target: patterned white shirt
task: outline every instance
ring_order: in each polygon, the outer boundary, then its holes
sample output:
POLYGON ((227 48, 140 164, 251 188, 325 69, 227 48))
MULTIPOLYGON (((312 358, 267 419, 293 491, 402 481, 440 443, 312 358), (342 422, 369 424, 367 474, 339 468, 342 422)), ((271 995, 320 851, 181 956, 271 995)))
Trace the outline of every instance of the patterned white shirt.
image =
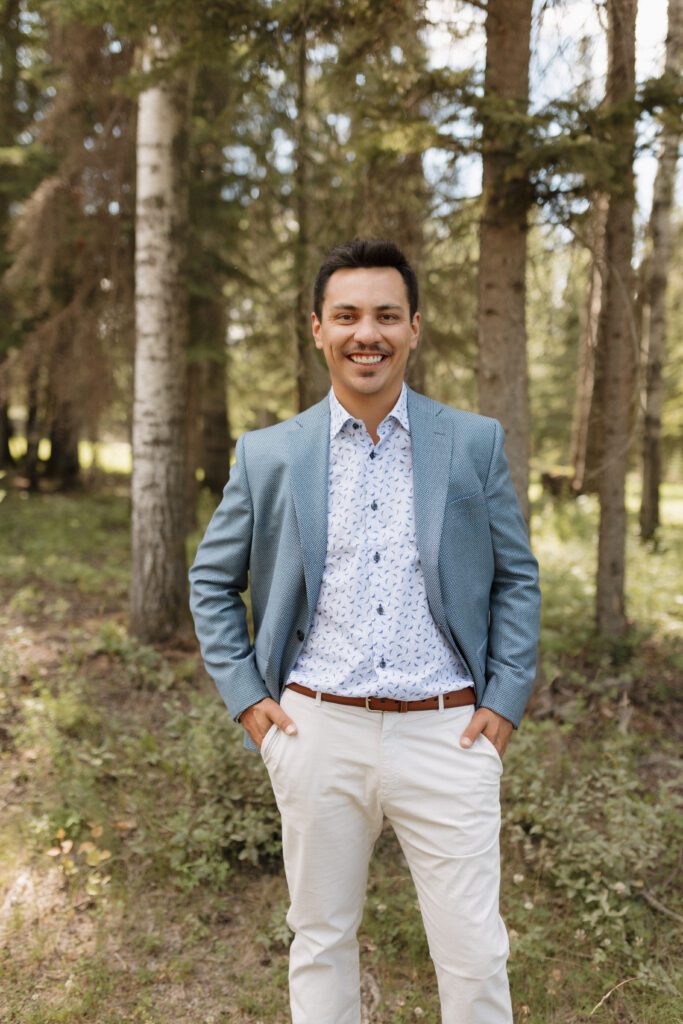
POLYGON ((322 582, 310 632, 288 679, 319 690, 353 696, 388 696, 404 700, 419 699, 473 684, 471 674, 437 627, 429 608, 416 539, 411 444, 405 382, 395 406, 378 426, 378 443, 374 444, 362 420, 356 420, 344 409, 330 388, 330 432, 327 551, 322 582))

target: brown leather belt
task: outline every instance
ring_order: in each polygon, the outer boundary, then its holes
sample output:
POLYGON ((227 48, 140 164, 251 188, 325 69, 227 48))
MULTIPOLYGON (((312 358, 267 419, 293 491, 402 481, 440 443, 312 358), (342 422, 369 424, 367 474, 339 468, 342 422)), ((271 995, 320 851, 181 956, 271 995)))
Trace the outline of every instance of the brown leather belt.
MULTIPOLYGON (((403 701, 392 698, 376 697, 349 697, 328 693, 322 693, 320 698, 322 701, 366 708, 371 711, 404 713, 409 711, 432 710, 437 710, 440 705, 438 696, 415 700, 403 701)), ((475 689, 470 686, 443 694, 443 707, 447 708, 475 704, 475 689)), ((318 691, 312 689, 294 682, 286 687, 307 696, 314 698, 318 698, 318 691)))

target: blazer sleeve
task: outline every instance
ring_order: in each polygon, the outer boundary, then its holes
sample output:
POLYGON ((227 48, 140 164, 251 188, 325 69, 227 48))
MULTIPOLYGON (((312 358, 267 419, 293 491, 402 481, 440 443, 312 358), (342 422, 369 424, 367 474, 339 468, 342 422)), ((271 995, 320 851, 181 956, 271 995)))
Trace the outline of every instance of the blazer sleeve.
POLYGON ((232 717, 236 720, 246 708, 269 695, 256 664, 254 649, 250 641, 244 602, 240 596, 247 588, 254 516, 245 459, 243 434, 236 444, 236 460, 224 489, 222 498, 209 523, 189 572, 190 590, 190 607, 203 660, 207 671, 214 681, 232 717))
POLYGON ((535 677, 540 616, 540 595, 538 563, 531 550, 527 528, 510 475, 508 461, 504 448, 505 430, 496 419, 492 454, 485 490, 494 556, 494 576, 490 594, 489 613, 489 636, 486 665, 486 687, 481 704, 507 718, 517 727, 524 712, 535 677))

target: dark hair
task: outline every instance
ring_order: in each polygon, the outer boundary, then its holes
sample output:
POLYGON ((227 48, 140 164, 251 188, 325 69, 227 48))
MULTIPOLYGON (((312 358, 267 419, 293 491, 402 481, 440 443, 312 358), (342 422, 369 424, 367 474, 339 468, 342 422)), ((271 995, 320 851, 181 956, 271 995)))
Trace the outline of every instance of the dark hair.
POLYGON ((393 267, 399 271, 405 283, 408 298, 411 321, 418 307, 418 284, 415 272, 402 252, 394 242, 384 239, 363 239, 356 237, 352 241, 340 244, 331 249, 320 266, 315 279, 313 291, 313 308, 317 317, 321 320, 322 308, 327 283, 334 272, 341 269, 356 268, 393 267))

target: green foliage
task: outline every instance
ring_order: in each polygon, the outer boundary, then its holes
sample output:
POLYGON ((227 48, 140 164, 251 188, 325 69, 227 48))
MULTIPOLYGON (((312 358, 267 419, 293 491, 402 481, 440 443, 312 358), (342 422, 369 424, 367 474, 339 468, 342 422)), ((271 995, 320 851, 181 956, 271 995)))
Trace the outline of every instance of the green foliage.
POLYGON ((181 798, 167 820, 169 868, 176 883, 187 889, 202 884, 220 887, 236 863, 274 865, 281 849, 280 821, 267 774, 259 756, 243 750, 243 734, 231 721, 224 706, 213 697, 191 695, 189 704, 170 706, 165 731, 163 769, 179 789, 181 798))
POLYGON ((645 940, 648 926, 642 900, 642 891, 673 868, 683 837, 682 801, 673 784, 682 780, 683 763, 677 759, 673 744, 662 749, 662 777, 649 786, 637 769, 639 741, 621 734, 615 726, 584 742, 579 760, 565 746, 552 748, 557 723, 527 723, 506 755, 506 770, 504 831, 525 869, 538 882, 545 882, 572 910, 576 940, 597 964, 615 956, 631 969, 650 959, 652 950, 645 940))
POLYGON ((267 775, 260 758, 243 750, 241 731, 235 728, 216 696, 191 693, 185 698, 168 699, 156 728, 150 729, 121 710, 104 715, 93 704, 93 684, 63 674, 54 689, 37 684, 34 695, 23 701, 21 721, 10 727, 14 746, 38 750, 50 766, 50 783, 34 807, 28 825, 39 847, 61 838, 77 844, 92 840, 92 827, 105 823, 105 842, 115 855, 110 868, 114 874, 145 864, 148 874, 186 891, 200 885, 220 889, 237 863, 273 865, 281 849, 279 818, 267 775))
POLYGON ((225 52, 230 40, 241 37, 245 39, 258 30, 266 31, 267 7, 254 0, 250 6, 233 2, 219 3, 214 0, 202 0, 190 5, 174 0, 152 0, 143 4, 124 0, 41 0, 41 5, 46 13, 57 19, 81 22, 94 25, 113 25, 117 32, 138 42, 153 26, 162 31, 172 31, 183 44, 183 60, 194 61, 200 55, 202 45, 214 52, 218 50, 225 52))
POLYGON ((109 605, 125 596, 128 581, 130 544, 127 527, 129 512, 129 500, 106 495, 91 495, 86 501, 80 496, 11 493, 2 504, 3 529, 0 533, 0 555, 3 583, 16 588, 13 592, 26 614, 42 615, 44 601, 60 590, 65 597, 73 589, 100 599, 103 605, 109 605), (33 595, 36 599, 33 609, 27 606, 33 595))
POLYGON ((123 686, 164 692, 173 687, 176 681, 176 673, 156 649, 141 643, 135 638, 129 635, 124 625, 113 621, 107 621, 102 624, 94 636, 87 637, 83 642, 75 642, 72 651, 73 659, 78 665, 104 654, 111 660, 112 677, 123 686))
POLYGON ((538 222, 539 218, 534 217, 534 227, 529 236, 527 274, 527 317, 531 418, 533 426, 532 449, 534 463, 544 469, 554 464, 567 465, 570 459, 570 438, 572 407, 577 376, 581 318, 584 314, 587 262, 585 253, 568 243, 560 230, 538 222))
POLYGON ((429 960, 428 948, 414 886, 406 871, 406 867, 392 831, 384 830, 376 846, 361 932, 361 940, 371 953, 376 952, 390 963, 399 962, 418 968, 429 960))
POLYGON ((255 934, 255 943, 263 948, 267 953, 288 950, 292 937, 292 933, 286 922, 286 915, 289 904, 289 899, 281 899, 276 901, 267 915, 263 925, 255 934))
MULTIPOLYGON (((66 581, 61 558, 49 560, 50 538, 72 552, 75 565, 99 566, 102 580, 125 579, 128 525, 124 503, 116 496, 6 500, 0 583, 4 590, 0 668, 0 739, 22 807, 0 832, 0 880, 14 881, 16 860, 27 856, 36 886, 56 867, 66 899, 97 914, 106 940, 100 952, 79 953, 78 978, 60 1010, 36 1011, 36 1024, 58 1019, 114 1024, 128 1012, 162 1024, 179 1014, 159 1007, 166 991, 152 960, 185 978, 211 955, 223 968, 203 976, 201 1000, 225 983, 237 992, 238 1012, 264 1023, 286 1018, 287 892, 280 874, 280 825, 267 774, 259 756, 248 752, 195 654, 149 647, 128 636, 122 622, 125 585, 113 588, 112 609, 92 622, 92 593, 80 574, 66 581), (111 976, 111 942, 134 961, 135 992, 122 983, 112 1004, 99 975, 111 976), (143 895, 158 902, 156 925, 139 909, 143 895), (64 623, 58 599, 68 599, 74 624, 64 623), (202 928, 189 911, 200 904, 207 908, 202 928), (215 914, 230 919, 218 932, 215 914)), ((502 911, 511 939, 510 973, 516 1017, 525 1024, 584 1019, 607 992, 628 978, 600 1010, 600 1020, 614 1024, 627 1020, 674 1024, 683 950, 678 924, 650 903, 650 896, 675 914, 683 914, 675 873, 682 840, 677 724, 683 661, 683 604, 677 602, 683 553, 680 528, 683 489, 666 485, 660 549, 638 544, 635 529, 638 492, 629 482, 630 517, 628 583, 631 614, 639 622, 619 660, 592 636, 592 595, 597 508, 593 497, 568 503, 537 497, 531 532, 543 571, 544 611, 541 678, 535 704, 506 751, 502 793, 502 911)), ((382 834, 373 858, 360 940, 363 971, 377 983, 377 1023, 439 1020, 438 1000, 415 891, 399 847, 390 831, 382 834)), ((15 1007, 44 971, 41 933, 22 939, 23 971, 18 975, 0 966, 15 1007)), ((202 522, 210 513, 208 497, 200 509, 202 522)))

